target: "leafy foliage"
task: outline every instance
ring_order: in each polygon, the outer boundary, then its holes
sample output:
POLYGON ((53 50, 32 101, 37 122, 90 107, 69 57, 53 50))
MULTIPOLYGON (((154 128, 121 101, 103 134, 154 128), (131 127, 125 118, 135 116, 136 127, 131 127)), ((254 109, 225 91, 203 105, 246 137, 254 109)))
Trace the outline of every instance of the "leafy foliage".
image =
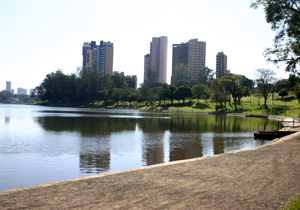
POLYGON ((259 94, 263 96, 264 100, 264 105, 265 109, 268 109, 267 102, 267 100, 271 95, 274 88, 275 76, 274 78, 275 72, 269 69, 257 69, 257 80, 256 78, 257 85, 257 89, 259 94))
POLYGON ((274 44, 273 48, 266 49, 265 54, 268 60, 273 62, 276 64, 282 63, 282 62, 286 64, 286 71, 299 74, 300 48, 300 0, 255 0, 251 3, 251 7, 256 9, 259 5, 263 7, 266 15, 266 21, 271 24, 271 29, 277 32, 274 40, 274 44))

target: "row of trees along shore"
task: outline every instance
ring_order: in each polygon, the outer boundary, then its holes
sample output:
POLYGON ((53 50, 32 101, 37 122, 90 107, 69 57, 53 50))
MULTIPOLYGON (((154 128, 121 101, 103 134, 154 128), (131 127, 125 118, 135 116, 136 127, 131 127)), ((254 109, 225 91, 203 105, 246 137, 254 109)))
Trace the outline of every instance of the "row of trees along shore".
POLYGON ((258 77, 255 82, 241 75, 233 75, 225 76, 219 79, 214 79, 214 71, 206 67, 199 75, 197 79, 193 83, 189 82, 185 79, 178 81, 177 85, 172 85, 164 84, 154 87, 150 84, 142 84, 140 88, 136 89, 136 78, 131 76, 125 76, 121 73, 115 72, 111 75, 104 76, 96 70, 87 70, 86 68, 78 69, 76 74, 65 75, 61 70, 48 74, 42 82, 40 86, 36 87, 31 97, 38 97, 42 104, 66 106, 70 106, 87 105, 95 103, 102 106, 117 105, 147 105, 151 106, 157 103, 160 105, 173 104, 176 99, 176 103, 199 103, 199 99, 206 99, 216 103, 216 110, 225 109, 230 106, 237 110, 242 98, 254 94, 265 99, 264 105, 267 110, 267 100, 275 91, 284 97, 288 94, 292 87, 292 83, 287 80, 280 80, 275 83, 274 72, 268 69, 257 69, 258 77))

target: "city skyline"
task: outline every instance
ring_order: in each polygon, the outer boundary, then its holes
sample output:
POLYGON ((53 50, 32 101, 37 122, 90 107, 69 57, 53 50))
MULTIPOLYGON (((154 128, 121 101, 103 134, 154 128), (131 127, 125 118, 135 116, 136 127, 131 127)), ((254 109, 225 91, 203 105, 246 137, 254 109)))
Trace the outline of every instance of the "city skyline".
POLYGON ((136 0, 107 2, 102 2, 91 0, 85 3, 78 1, 64 0, 43 1, 31 0, 26 1, 16 0, 8 1, 0 0, 0 20, 3 32, 0 36, 0 61, 1 65, 0 90, 5 89, 5 81, 13 81, 13 89, 20 87, 28 89, 38 86, 48 74, 62 68, 64 74, 75 73, 78 66, 82 66, 82 42, 93 39, 110 40, 114 45, 114 71, 123 72, 127 75, 137 75, 138 84, 143 83, 144 69, 144 56, 149 50, 149 41, 153 37, 158 37, 164 35, 168 37, 167 78, 167 83, 170 83, 172 71, 172 44, 178 43, 197 38, 206 42, 206 66, 214 70, 216 65, 216 53, 224 51, 230 59, 228 66, 232 73, 242 74, 251 79, 255 79, 255 70, 259 68, 269 68, 277 72, 277 77, 281 78, 289 76, 284 71, 284 67, 278 69, 273 65, 267 63, 263 55, 264 50, 268 47, 272 47, 275 33, 271 31, 271 27, 265 20, 263 9, 254 10, 249 8, 251 1, 227 0, 219 0, 215 1, 203 0, 171 1, 167 0, 162 2, 155 0, 150 5, 136 0), (101 27, 95 27, 97 20, 105 20, 101 22, 101 27), (107 8, 100 13, 97 8, 107 8))
POLYGON ((159 37, 152 37, 152 40, 150 44, 150 54, 146 54, 144 57, 144 79, 143 83, 148 82, 151 84, 163 84, 167 82, 167 48, 168 40, 167 36, 163 36, 159 37))

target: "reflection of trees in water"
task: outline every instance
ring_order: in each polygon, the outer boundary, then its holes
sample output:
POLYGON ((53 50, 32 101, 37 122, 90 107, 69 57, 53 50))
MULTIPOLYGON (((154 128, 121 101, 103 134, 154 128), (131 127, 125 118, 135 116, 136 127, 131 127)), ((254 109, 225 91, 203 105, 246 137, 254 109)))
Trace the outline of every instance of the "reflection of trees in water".
POLYGON ((50 131, 54 131, 58 132, 65 131, 73 131, 80 132, 82 136, 88 136, 108 134, 112 132, 117 132, 127 130, 135 130, 136 124, 136 120, 129 118, 108 118, 86 117, 40 117, 36 118, 36 122, 42 126, 45 130, 50 131))
POLYGON ((98 173, 102 172, 109 171, 110 167, 110 138, 107 136, 103 136, 101 137, 82 137, 80 144, 80 170, 85 173, 98 173))
POLYGON ((144 133, 164 132, 166 130, 170 130, 171 133, 188 133, 211 132, 219 133, 226 132, 254 131, 263 130, 275 130, 277 127, 277 123, 265 119, 257 118, 229 117, 222 115, 202 115, 194 114, 186 115, 180 114, 182 115, 170 115, 172 118, 158 118, 160 116, 155 116, 156 118, 149 118, 149 115, 145 118, 113 118, 83 117, 42 117, 36 118, 36 122, 42 126, 45 130, 58 132, 63 131, 75 131, 79 132, 84 136, 108 134, 112 132, 121 132, 127 130, 134 131, 137 123, 139 127, 144 133))
POLYGON ((110 137, 112 132, 134 131, 137 127, 143 131, 142 148, 142 158, 145 166, 164 162, 165 154, 165 149, 164 140, 166 131, 170 131, 169 142, 170 153, 169 160, 172 161, 200 157, 207 151, 213 150, 214 154, 224 153, 225 147, 224 138, 215 136, 216 133, 266 130, 276 130, 277 124, 266 119, 252 118, 230 117, 219 115, 206 116, 195 114, 185 115, 187 114, 170 114, 168 118, 160 118, 157 113, 153 115, 148 115, 144 118, 126 118, 126 116, 118 118, 113 118, 107 117, 103 118, 97 117, 39 117, 35 119, 40 126, 47 131, 61 132, 66 131, 81 133, 80 152, 80 167, 82 172, 87 173, 99 173, 110 169, 111 150, 110 145, 110 137), (201 133, 213 133, 207 145, 203 144, 201 133))

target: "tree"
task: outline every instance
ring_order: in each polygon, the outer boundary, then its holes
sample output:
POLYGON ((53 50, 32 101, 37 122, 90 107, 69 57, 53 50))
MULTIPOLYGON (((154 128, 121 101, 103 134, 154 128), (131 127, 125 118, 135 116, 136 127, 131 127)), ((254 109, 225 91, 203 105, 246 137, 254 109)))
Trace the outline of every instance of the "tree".
POLYGON ((110 99, 114 101, 116 104, 117 102, 117 107, 119 104, 119 99, 120 101, 122 97, 124 92, 123 93, 123 89, 119 88, 114 88, 110 90, 109 90, 108 94, 109 94, 110 99))
POLYGON ((128 94, 127 99, 130 104, 131 107, 131 103, 138 100, 138 91, 134 88, 130 88, 129 87, 128 92, 129 96, 128 94))
POLYGON ((215 102, 220 104, 220 108, 221 107, 226 109, 226 101, 228 96, 227 95, 226 90, 224 85, 221 81, 220 79, 215 79, 217 80, 213 80, 211 86, 210 91, 211 89, 211 101, 215 102), (223 105, 224 103, 224 107, 223 105))
POLYGON ((279 96, 283 97, 282 98, 282 101, 286 95, 287 97, 288 95, 288 91, 285 89, 283 89, 279 91, 279 96))
POLYGON ((180 101, 181 100, 183 100, 183 105, 185 101, 185 100, 187 97, 191 97, 192 96, 192 92, 190 87, 188 85, 184 85, 182 86, 181 86, 176 90, 175 95, 176 99, 180 101))
POLYGON ((159 98, 160 102, 162 99, 164 102, 164 106, 165 104, 166 99, 168 99, 170 94, 169 86, 165 83, 166 84, 164 84, 160 87, 159 94, 159 98))
POLYGON ((275 77, 274 79, 275 72, 269 69, 257 69, 257 80, 256 78, 257 85, 257 89, 259 94, 263 96, 264 100, 264 105, 265 109, 268 109, 267 103, 267 99, 272 95, 273 87, 274 87, 275 77))
POLYGON ((197 84, 199 85, 195 85, 192 87, 192 91, 195 96, 196 96, 197 100, 198 104, 199 103, 199 99, 203 96, 207 96, 208 94, 208 86, 204 84, 197 84))
POLYGON ((286 89, 288 92, 289 88, 289 81, 287 79, 284 79, 277 81, 274 86, 276 92, 278 93, 281 91, 279 90, 286 89))
POLYGON ((142 84, 140 88, 138 90, 139 96, 138 101, 139 103, 147 101, 148 97, 150 91, 148 90, 150 90, 147 84, 142 84))
POLYGON ((49 101, 50 103, 59 104, 65 103, 69 101, 69 99, 67 96, 67 90, 68 82, 68 78, 67 76, 63 74, 61 70, 57 70, 54 74, 54 72, 47 74, 41 85, 42 86, 37 89, 40 90, 39 94, 43 100, 44 99, 45 99, 49 101))
POLYGON ((161 87, 153 87, 155 88, 151 88, 148 94, 147 101, 152 105, 153 105, 155 101, 159 100, 159 104, 160 102, 159 94, 160 88, 161 87))
POLYGON ((273 48, 266 49, 265 54, 267 60, 272 62, 276 64, 282 63, 282 62, 286 64, 286 71, 288 72, 300 74, 298 67, 299 67, 300 55, 300 0, 255 0, 251 3, 251 7, 255 9, 259 6, 263 6, 266 16, 266 21, 271 24, 272 31, 276 31, 276 35, 274 40, 274 44, 273 48))
POLYGON ((238 75, 229 75, 231 76, 222 77, 221 80, 224 78, 225 79, 227 79, 227 85, 225 86, 226 88, 231 94, 234 102, 235 110, 237 110, 237 101, 241 101, 240 100, 246 93, 245 89, 242 82, 242 76, 238 75))
POLYGON ((212 80, 214 80, 215 71, 207 67, 204 68, 204 69, 200 71, 198 76, 194 82, 194 84, 203 84, 209 86, 211 85, 212 80))
POLYGON ((171 81, 172 85, 174 85, 178 87, 185 84, 189 84, 188 77, 188 69, 187 65, 183 64, 184 63, 180 63, 176 65, 174 70, 176 71, 172 72, 172 76, 171 81))
POLYGON ((175 98, 175 94, 177 90, 177 87, 173 85, 169 86, 169 97, 171 101, 171 103, 172 105, 175 98))

